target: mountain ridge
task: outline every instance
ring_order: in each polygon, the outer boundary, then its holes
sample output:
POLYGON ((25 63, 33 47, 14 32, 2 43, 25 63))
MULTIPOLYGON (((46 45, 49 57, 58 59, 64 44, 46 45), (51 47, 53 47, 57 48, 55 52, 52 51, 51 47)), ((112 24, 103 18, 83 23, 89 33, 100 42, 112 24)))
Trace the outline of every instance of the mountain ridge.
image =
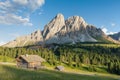
POLYGON ((21 37, 20 37, 13 41, 11 41, 8 43, 2 46, 7 47, 20 47, 30 45, 35 45, 50 44, 54 43, 59 44, 69 43, 86 42, 100 42, 104 41, 108 42, 107 41, 115 43, 119 43, 119 42, 106 35, 101 29, 94 27, 96 26, 90 25, 87 23, 85 21, 82 17, 78 16, 74 16, 70 17, 69 18, 65 20, 63 15, 61 13, 57 14, 48 24, 46 24, 43 31, 38 30, 28 35, 21 37))
POLYGON ((3 47, 23 47, 24 46, 36 44, 36 45, 41 44, 42 44, 43 40, 42 34, 40 30, 38 30, 28 35, 22 36, 19 37, 14 40, 7 43, 8 44, 3 45, 3 47))

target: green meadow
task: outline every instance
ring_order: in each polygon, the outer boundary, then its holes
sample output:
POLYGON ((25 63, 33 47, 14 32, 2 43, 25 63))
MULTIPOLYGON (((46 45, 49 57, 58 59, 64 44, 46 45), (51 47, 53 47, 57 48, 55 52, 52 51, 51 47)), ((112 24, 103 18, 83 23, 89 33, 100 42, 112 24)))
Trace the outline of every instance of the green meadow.
POLYGON ((34 70, 20 69, 15 66, 1 65, 0 66, 0 80, 119 80, 119 78, 117 78, 113 77, 115 78, 102 76, 94 75, 86 75, 78 74, 68 73, 56 71, 50 70, 41 69, 39 70, 34 70))

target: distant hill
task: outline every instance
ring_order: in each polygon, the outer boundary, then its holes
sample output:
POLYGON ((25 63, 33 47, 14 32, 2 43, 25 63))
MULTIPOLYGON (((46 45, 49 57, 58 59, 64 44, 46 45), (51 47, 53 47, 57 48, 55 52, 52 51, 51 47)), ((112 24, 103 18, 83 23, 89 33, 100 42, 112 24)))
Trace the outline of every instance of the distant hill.
POLYGON ((120 41, 120 32, 116 33, 112 35, 108 35, 111 37, 116 40, 120 41))

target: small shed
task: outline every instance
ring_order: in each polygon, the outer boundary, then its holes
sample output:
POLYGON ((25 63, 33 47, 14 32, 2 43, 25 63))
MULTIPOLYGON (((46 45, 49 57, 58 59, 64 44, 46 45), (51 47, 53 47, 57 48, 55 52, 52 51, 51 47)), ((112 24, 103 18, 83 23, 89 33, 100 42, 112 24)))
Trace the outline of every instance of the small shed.
POLYGON ((21 55, 16 58, 17 62, 17 66, 23 68, 34 68, 35 69, 41 67, 41 63, 46 61, 44 60, 46 59, 44 59, 37 55, 31 55, 25 54, 27 55, 21 55))
POLYGON ((62 71, 64 70, 64 66, 57 66, 56 65, 55 70, 62 71))

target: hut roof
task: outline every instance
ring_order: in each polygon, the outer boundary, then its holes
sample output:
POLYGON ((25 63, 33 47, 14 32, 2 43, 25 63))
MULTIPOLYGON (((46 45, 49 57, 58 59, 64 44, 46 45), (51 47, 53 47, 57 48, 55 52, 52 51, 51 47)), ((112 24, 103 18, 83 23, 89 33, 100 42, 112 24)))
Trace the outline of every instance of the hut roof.
POLYGON ((56 66, 55 69, 60 70, 60 71, 64 70, 64 66, 56 66))
POLYGON ((44 59, 37 55, 20 55, 21 59, 22 58, 27 62, 45 62, 45 59, 44 59))

